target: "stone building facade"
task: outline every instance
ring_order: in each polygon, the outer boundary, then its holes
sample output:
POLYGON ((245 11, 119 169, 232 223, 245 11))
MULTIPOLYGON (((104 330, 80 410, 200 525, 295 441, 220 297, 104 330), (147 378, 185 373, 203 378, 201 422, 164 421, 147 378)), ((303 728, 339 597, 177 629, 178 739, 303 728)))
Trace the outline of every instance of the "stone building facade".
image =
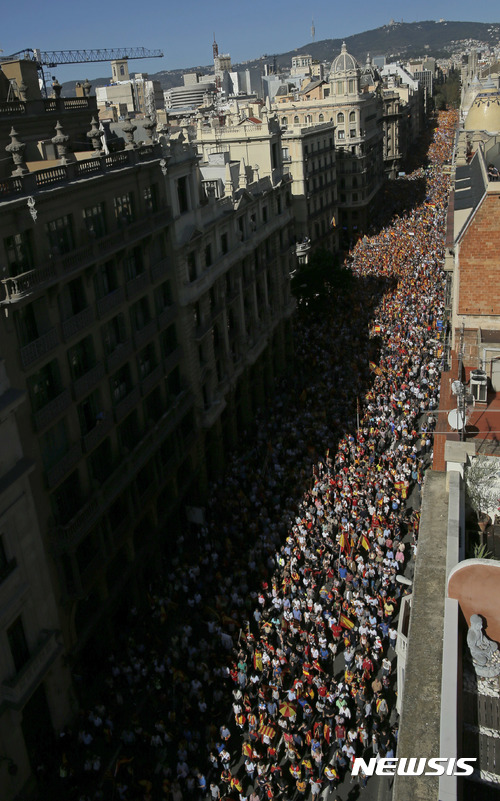
POLYGON ((340 54, 333 60, 327 84, 318 84, 310 100, 298 100, 277 105, 276 109, 282 127, 295 126, 308 126, 329 122, 335 125, 334 145, 336 153, 336 168, 338 195, 338 226, 343 243, 347 244, 352 237, 361 235, 368 228, 371 211, 384 180, 383 151, 383 103, 377 92, 368 91, 368 86, 362 86, 363 71, 344 44, 340 54), (321 99, 316 99, 317 92, 321 92, 321 99))

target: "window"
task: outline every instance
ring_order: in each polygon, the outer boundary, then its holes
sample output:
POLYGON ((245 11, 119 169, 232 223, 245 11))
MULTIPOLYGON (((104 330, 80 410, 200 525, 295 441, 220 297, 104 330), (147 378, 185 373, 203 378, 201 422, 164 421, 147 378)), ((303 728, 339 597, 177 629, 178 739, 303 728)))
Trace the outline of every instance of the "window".
POLYGON ((324 122, 324 116, 323 114, 319 114, 319 115, 318 119, 320 123, 324 122))
POLYGON ((98 204, 87 208, 82 211, 86 228, 89 236, 98 238, 104 236, 107 232, 105 217, 105 204, 102 202, 98 204))
POLYGON ((32 246, 31 231, 20 232, 4 239, 4 246, 7 258, 8 272, 8 276, 15 276, 33 269, 34 264, 32 246))
POLYGON ((196 251, 192 251, 187 254, 187 260, 188 280, 191 282, 195 281, 197 277, 196 251))
POLYGON ((267 223, 268 221, 268 211, 267 206, 264 206, 262 209, 262 219, 263 223, 267 223))
POLYGON ((337 133, 337 138, 340 140, 344 140, 345 138, 345 131, 343 130, 338 130, 337 133))
POLYGON ((78 314, 88 307, 84 283, 81 276, 69 282, 64 288, 59 297, 59 304, 62 317, 66 320, 73 316, 78 314))
POLYGON ((205 247, 205 266, 207 267, 211 266, 212 262, 212 248, 210 243, 208 243, 205 247))
POLYGON ((16 559, 14 558, 9 559, 6 552, 4 542, 4 536, 0 534, 0 584, 7 578, 16 566, 16 559))
POLYGON ((96 427, 95 426, 102 420, 103 413, 100 398, 100 394, 99 389, 96 389, 77 407, 81 433, 84 436, 96 427))
MULTIPOLYGON (((91 480, 93 479, 100 483, 106 480, 113 471, 113 453, 110 439, 108 436, 93 452, 88 459, 89 475, 91 480)), ((78 548, 77 552, 79 565, 81 569, 81 557, 78 548)), ((84 542, 91 541, 88 536, 84 542)))
POLYGON ((111 260, 102 265, 98 266, 94 278, 94 286, 96 297, 99 299, 115 291, 118 287, 117 271, 114 262, 111 260))
POLYGON ((30 659, 30 655, 21 616, 19 616, 11 626, 7 630, 7 636, 15 668, 18 674, 22 669, 30 659))
POLYGON ((115 217, 120 227, 126 226, 132 222, 134 218, 133 207, 133 194, 130 192, 114 198, 114 207, 115 217))
POLYGON ((283 127, 287 127, 288 123, 288 119, 287 117, 283 117, 281 120, 281 124, 283 127))
POLYGON ((349 93, 354 93, 357 91, 356 80, 349 80, 348 84, 349 88, 349 90, 348 88, 349 93))
POLYGON ((112 354, 118 346, 126 341, 126 331, 124 314, 120 313, 103 326, 101 330, 102 339, 105 355, 108 356, 112 354))
POLYGON ((356 113, 353 111, 351 111, 349 115, 349 122, 352 124, 356 122, 356 113))
POLYGON ((356 136, 356 129, 350 129, 350 136, 351 138, 355 138, 356 136))
POLYGON ((143 297, 131 307, 130 312, 132 326, 135 332, 141 331, 151 320, 151 316, 149 306, 149 302, 147 297, 143 297))
POLYGON ((177 349, 177 341, 176 328, 174 324, 171 324, 166 330, 163 334, 161 338, 161 342, 162 350, 164 358, 166 358, 177 349))
POLYGON ((297 125, 299 124, 299 116, 297 115, 295 116, 294 117, 294 124, 297 125))
POLYGON ((129 364, 127 363, 120 368, 113 376, 110 381, 110 386, 113 399, 115 404, 119 402, 129 393, 132 388, 132 384, 130 368, 129 364))
POLYGON ((343 94, 344 92, 344 82, 342 81, 338 81, 336 84, 336 88, 337 94, 343 94))
POLYGON ((54 359, 43 367, 36 373, 28 379, 28 388, 33 412, 37 412, 61 393, 62 385, 58 361, 54 359))
POLYGON ((352 196, 352 200, 353 202, 357 202, 358 200, 358 193, 353 193, 352 196))
POLYGON ((180 214, 187 212, 189 208, 188 197, 188 189, 187 176, 181 176, 177 181, 177 193, 178 197, 179 209, 180 214))
POLYGON ((156 183, 150 186, 143 189, 143 196, 146 213, 155 213, 158 209, 158 187, 156 183))
POLYGON ((344 113, 340 112, 337 115, 337 123, 339 124, 343 124, 344 122, 344 113))
POLYGON ((289 149, 288 147, 283 147, 282 150, 282 158, 283 162, 290 162, 291 160, 289 149))
POLYGON ((51 496, 53 511, 57 522, 64 525, 71 520, 81 506, 83 500, 79 474, 76 469, 58 488, 51 496))
POLYGON ((73 347, 68 350, 68 360, 71 373, 73 380, 76 380, 87 373, 95 364, 95 354, 92 336, 88 336, 73 347))
POLYGON ((228 252, 228 234, 226 233, 222 233, 221 236, 221 251, 223 255, 227 254, 228 252))
POLYGON ((147 347, 140 352, 137 358, 139 374, 140 378, 142 379, 149 375, 156 366, 156 356, 154 344, 150 343, 147 347))
POLYGON ((142 251, 140 247, 136 247, 127 253, 125 261, 126 275, 126 280, 129 281, 133 280, 144 272, 144 268, 142 255, 142 251))
POLYGON ((66 420, 62 419, 54 426, 45 433, 40 439, 40 445, 42 456, 42 461, 46 470, 48 470, 52 467, 67 453, 69 445, 66 420))
POLYGON ((169 281, 165 281, 158 289, 156 293, 156 304, 157 312, 160 313, 166 308, 172 304, 172 293, 170 283, 169 281))
POLYGON ((74 242, 72 220, 71 215, 65 215, 45 224, 45 230, 49 243, 50 250, 53 255, 59 255, 66 254, 74 248, 74 242))

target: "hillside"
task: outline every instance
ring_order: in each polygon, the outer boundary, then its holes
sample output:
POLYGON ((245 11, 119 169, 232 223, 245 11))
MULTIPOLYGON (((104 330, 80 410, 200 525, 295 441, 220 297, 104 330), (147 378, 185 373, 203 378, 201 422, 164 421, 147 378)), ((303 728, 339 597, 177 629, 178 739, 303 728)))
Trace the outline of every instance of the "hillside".
MULTIPOLYGON (((477 41, 497 45, 500 37, 500 24, 488 23, 446 21, 442 22, 427 21, 410 23, 394 23, 375 29, 350 36, 345 39, 348 50, 363 64, 368 53, 372 56, 385 56, 392 59, 407 59, 413 56, 426 55, 438 57, 444 57, 458 48, 457 42, 477 41)), ((260 69, 264 61, 271 62, 275 59, 278 66, 285 67, 290 65, 292 56, 302 53, 310 54, 319 61, 331 61, 339 52, 343 40, 339 38, 312 42, 282 54, 270 54, 239 64, 234 64, 234 68, 260 69)), ((150 78, 159 80, 164 89, 181 84, 183 73, 195 71, 206 73, 213 70, 213 65, 197 66, 186 69, 165 71, 150 74, 150 78)), ((108 84, 109 78, 104 77, 92 81, 93 87, 108 84)), ((66 95, 74 90, 75 81, 62 84, 66 95)))

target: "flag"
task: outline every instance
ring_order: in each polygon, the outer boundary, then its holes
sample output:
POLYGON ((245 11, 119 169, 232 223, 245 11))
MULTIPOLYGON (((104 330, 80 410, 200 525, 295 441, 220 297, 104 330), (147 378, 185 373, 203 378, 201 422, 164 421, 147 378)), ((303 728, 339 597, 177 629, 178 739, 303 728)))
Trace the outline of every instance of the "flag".
POLYGON ((366 534, 362 534, 360 543, 363 548, 368 551, 370 550, 370 543, 368 538, 366 534))
POLYGON ((350 630, 354 628, 354 622, 349 619, 346 615, 342 614, 341 614, 339 620, 340 624, 343 628, 350 629, 350 630))
POLYGON ((115 766, 114 776, 116 777, 119 769, 122 765, 129 763, 133 761, 134 757, 126 758, 127 757, 123 757, 119 759, 118 759, 115 766))

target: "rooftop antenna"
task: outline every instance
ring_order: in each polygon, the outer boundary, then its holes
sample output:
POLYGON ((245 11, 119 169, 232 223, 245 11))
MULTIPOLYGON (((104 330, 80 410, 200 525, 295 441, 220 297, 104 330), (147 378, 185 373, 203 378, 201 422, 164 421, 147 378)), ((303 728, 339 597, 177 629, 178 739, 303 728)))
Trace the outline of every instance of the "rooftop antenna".
POLYGON ((311 36, 313 43, 315 40, 315 30, 314 19, 312 19, 311 32, 311 36))

